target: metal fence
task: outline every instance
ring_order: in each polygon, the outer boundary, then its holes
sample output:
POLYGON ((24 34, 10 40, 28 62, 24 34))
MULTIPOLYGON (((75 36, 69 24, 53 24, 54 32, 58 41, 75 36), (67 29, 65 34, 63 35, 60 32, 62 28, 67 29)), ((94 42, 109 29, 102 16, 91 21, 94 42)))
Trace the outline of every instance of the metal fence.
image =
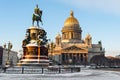
POLYGON ((37 68, 31 67, 33 68, 27 67, 11 67, 13 68, 3 69, 2 73, 3 72, 9 74, 54 74, 65 73, 69 73, 80 72, 80 67, 59 67, 55 68, 55 67, 46 68, 40 67, 42 68, 37 68))

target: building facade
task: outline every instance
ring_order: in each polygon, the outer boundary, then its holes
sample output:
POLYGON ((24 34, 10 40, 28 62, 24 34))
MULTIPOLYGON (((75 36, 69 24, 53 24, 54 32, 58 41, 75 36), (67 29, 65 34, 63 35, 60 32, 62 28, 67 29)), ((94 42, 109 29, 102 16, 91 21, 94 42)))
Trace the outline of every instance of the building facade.
POLYGON ((3 50, 2 46, 0 46, 0 65, 2 65, 2 62, 3 50))
POLYGON ((87 34, 85 38, 83 40, 82 37, 82 30, 80 26, 79 22, 74 16, 74 14, 72 10, 70 13, 70 16, 65 20, 64 25, 61 31, 62 33, 62 35, 58 34, 55 38, 55 42, 50 44, 49 52, 49 56, 50 54, 54 60, 61 64, 74 64, 78 65, 87 64, 89 63, 91 58, 96 55, 104 55, 105 51, 102 47, 102 44, 100 40, 97 44, 93 44, 92 42, 92 38, 90 34, 87 34))
POLYGON ((9 56, 9 59, 10 65, 15 66, 16 66, 18 61, 18 57, 17 54, 18 56, 17 52, 13 51, 10 51, 8 56, 8 51, 9 50, 2 48, 4 47, 0 47, 0 66, 5 66, 6 64, 6 62, 8 59, 9 56))

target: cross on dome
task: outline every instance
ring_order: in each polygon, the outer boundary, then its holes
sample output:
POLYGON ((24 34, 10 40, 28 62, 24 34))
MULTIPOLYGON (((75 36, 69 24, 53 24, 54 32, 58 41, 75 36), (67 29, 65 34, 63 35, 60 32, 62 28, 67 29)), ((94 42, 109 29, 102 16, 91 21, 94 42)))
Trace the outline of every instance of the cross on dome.
POLYGON ((74 13, 71 9, 70 13, 70 17, 74 17, 74 13))

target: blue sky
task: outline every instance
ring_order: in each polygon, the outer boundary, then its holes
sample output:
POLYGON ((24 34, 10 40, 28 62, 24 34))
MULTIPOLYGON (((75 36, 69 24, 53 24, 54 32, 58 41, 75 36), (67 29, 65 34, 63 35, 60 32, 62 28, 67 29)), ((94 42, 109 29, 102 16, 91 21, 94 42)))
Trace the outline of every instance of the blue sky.
POLYGON ((40 9, 43 10, 42 21, 43 19, 43 26, 41 25, 47 32, 47 37, 52 40, 54 41, 54 37, 58 34, 58 31, 60 33, 65 21, 67 17, 69 17, 70 10, 72 10, 74 11, 74 15, 78 20, 83 31, 82 34, 82 38, 83 40, 87 33, 90 33, 92 37, 92 41, 93 43, 97 43, 100 39, 102 41, 103 47, 104 47, 106 51, 106 55, 110 55, 114 56, 118 54, 120 54, 120 36, 119 38, 120 32, 120 4, 119 6, 120 0, 0 0, 0 44, 1 46, 8 42, 9 40, 13 45, 12 51, 13 50, 18 51, 23 48, 20 46, 22 45, 22 41, 25 37, 26 29, 30 27, 32 24, 32 15, 36 4, 38 4, 40 9))

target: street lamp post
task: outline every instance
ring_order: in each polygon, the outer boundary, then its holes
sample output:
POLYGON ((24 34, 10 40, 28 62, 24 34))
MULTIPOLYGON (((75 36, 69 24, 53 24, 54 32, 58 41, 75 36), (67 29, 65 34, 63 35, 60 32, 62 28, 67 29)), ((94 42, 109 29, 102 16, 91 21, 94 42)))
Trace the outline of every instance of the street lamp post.
POLYGON ((10 63, 9 58, 10 52, 12 48, 12 43, 10 42, 8 42, 8 47, 6 49, 6 44, 5 42, 4 47, 8 52, 7 61, 6 62, 6 66, 10 66, 10 63))

